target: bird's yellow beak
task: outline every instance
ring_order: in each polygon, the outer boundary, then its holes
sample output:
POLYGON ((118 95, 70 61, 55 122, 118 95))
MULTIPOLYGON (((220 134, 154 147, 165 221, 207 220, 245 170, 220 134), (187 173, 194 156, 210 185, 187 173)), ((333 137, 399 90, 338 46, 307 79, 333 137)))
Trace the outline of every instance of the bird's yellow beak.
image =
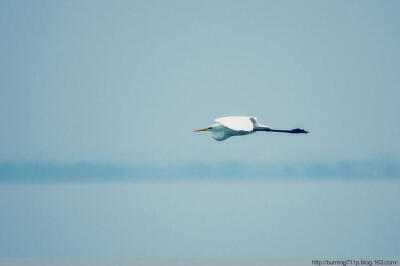
POLYGON ((205 128, 199 129, 192 131, 195 132, 206 131, 210 128, 207 127, 205 128))

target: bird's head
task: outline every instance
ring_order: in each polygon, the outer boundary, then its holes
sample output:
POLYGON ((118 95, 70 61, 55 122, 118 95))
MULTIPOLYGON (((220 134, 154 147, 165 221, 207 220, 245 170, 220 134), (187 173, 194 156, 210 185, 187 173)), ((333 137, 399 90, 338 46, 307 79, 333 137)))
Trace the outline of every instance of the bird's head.
POLYGON ((218 123, 216 123, 208 127, 196 130, 194 130, 194 132, 209 131, 212 133, 212 137, 217 141, 222 141, 233 135, 229 134, 229 133, 231 130, 225 127, 218 123))

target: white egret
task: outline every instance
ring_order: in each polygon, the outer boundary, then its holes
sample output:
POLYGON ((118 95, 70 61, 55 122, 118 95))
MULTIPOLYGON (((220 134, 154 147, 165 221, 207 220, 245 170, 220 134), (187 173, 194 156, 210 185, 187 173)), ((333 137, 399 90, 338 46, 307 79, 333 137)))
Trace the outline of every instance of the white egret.
POLYGON ((222 141, 232 136, 246 135, 251 134, 258 131, 273 132, 279 132, 296 134, 301 133, 309 133, 302 129, 298 128, 290 130, 283 130, 273 129, 267 126, 259 124, 256 117, 238 116, 231 116, 229 117, 223 117, 215 119, 215 123, 208 127, 196 130, 194 132, 208 131, 212 131, 212 137, 217 141, 222 141))

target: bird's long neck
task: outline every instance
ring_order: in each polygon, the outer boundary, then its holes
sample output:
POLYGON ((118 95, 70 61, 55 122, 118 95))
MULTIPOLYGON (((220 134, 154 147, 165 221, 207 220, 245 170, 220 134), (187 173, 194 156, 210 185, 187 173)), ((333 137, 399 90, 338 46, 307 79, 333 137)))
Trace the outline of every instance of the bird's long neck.
POLYGON ((302 129, 298 128, 290 130, 270 129, 272 128, 266 127, 258 127, 254 128, 254 131, 259 131, 274 132, 289 133, 293 134, 304 133, 308 133, 308 132, 302 129))

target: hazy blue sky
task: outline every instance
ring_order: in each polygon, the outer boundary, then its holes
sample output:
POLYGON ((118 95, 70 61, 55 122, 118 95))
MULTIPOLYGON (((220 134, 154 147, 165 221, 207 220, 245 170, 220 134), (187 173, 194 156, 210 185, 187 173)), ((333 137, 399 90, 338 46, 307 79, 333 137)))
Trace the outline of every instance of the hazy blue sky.
POLYGON ((333 159, 400 158, 399 88, 400 80, 400 25, 398 1, 39 1, 0 1, 0 124, 0 161, 103 161, 132 163, 143 162, 150 163, 235 160, 264 162, 333 159), (206 126, 216 117, 226 115, 255 115, 262 123, 279 128, 303 127, 312 133, 306 136, 258 135, 231 139, 218 144, 208 136, 192 133, 193 129, 206 126))

